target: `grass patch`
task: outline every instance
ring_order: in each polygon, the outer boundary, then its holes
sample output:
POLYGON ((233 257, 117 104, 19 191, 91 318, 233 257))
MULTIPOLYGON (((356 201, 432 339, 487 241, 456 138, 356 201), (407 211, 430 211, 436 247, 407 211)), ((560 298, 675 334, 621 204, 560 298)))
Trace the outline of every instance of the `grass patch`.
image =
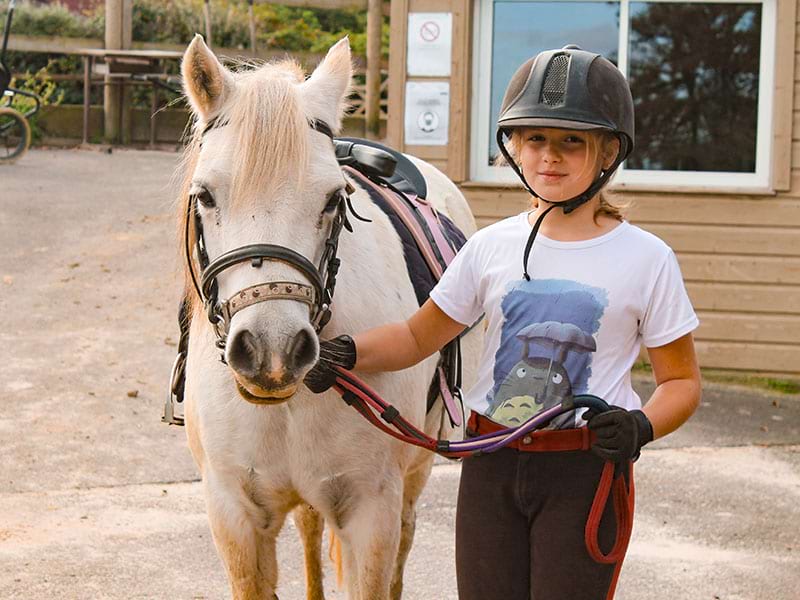
MULTIPOLYGON (((745 386, 750 388, 776 392, 789 395, 795 395, 800 394, 800 380, 753 375, 709 369, 701 369, 702 380, 716 383, 745 386)), ((633 374, 650 375, 652 371, 648 362, 638 361, 632 368, 633 374)))

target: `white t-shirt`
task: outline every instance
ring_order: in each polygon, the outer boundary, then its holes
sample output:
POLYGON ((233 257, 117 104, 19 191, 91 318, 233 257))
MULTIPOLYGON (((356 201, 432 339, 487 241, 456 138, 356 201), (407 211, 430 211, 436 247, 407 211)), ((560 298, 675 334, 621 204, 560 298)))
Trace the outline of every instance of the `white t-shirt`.
MULTIPOLYGON (((557 404, 570 395, 593 394, 626 409, 641 408, 641 400, 632 387, 630 373, 643 341, 646 347, 660 347, 694 330, 699 323, 686 292, 675 254, 661 239, 624 221, 611 231, 594 239, 572 242, 555 241, 538 233, 527 265, 531 281, 524 280, 522 264, 524 248, 531 229, 526 212, 490 225, 474 234, 461 249, 429 296, 452 320, 471 325, 485 312, 488 324, 477 382, 465 395, 466 406, 506 426, 517 426, 539 411, 557 404)), ((575 427, 586 423, 571 413, 553 423, 555 427, 575 427)))

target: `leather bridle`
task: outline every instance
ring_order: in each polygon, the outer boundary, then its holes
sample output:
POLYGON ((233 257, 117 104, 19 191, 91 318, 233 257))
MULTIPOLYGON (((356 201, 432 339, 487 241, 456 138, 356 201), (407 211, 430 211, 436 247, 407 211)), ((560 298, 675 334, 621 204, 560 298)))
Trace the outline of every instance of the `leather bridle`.
MULTIPOLYGON (((340 261, 337 256, 339 236, 343 228, 353 232, 347 213, 348 208, 358 218, 352 208, 348 192, 344 189, 336 192, 335 209, 330 230, 319 265, 315 265, 303 255, 288 247, 266 243, 244 245, 224 253, 213 260, 209 260, 203 233, 203 227, 195 196, 190 196, 187 206, 184 235, 186 261, 196 293, 203 303, 217 338, 216 346, 224 352, 231 321, 235 314, 246 307, 265 301, 280 299, 289 299, 308 304, 311 315, 311 322, 318 335, 330 319, 332 302, 340 261), (303 275, 311 285, 294 281, 269 281, 245 288, 223 301, 219 300, 217 277, 225 270, 248 261, 255 268, 259 268, 265 260, 285 263, 303 275), (195 236, 194 247, 199 265, 199 284, 192 257, 190 238, 190 223, 194 224, 195 236)), ((333 134, 330 127, 322 121, 309 121, 310 128, 327 136, 333 141, 333 134)), ((212 120, 202 133, 201 137, 216 125, 212 120)))

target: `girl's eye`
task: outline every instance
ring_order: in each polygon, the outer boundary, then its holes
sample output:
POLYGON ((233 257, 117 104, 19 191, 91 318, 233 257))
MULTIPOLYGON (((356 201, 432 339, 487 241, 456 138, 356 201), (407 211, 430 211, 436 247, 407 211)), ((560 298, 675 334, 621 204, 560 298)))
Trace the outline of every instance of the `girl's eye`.
POLYGON ((569 144, 579 144, 583 143, 583 139, 577 136, 568 136, 564 141, 569 144))
POLYGON ((529 141, 534 142, 539 142, 544 141, 544 136, 537 134, 535 134, 529 137, 529 141))
POLYGON ((213 208, 215 205, 215 200, 213 195, 207 188, 203 187, 198 187, 190 193, 190 198, 196 202, 207 208, 213 208))

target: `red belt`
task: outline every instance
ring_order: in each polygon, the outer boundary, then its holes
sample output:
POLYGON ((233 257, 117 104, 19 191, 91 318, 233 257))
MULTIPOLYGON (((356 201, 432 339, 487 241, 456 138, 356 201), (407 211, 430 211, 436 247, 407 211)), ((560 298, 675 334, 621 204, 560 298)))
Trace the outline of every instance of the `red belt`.
MULTIPOLYGON (((545 452, 560 451, 589 450, 596 437, 594 433, 585 427, 573 429, 537 431, 517 439, 506 446, 525 452, 545 452)), ((478 435, 490 434, 508 429, 483 416, 473 412, 468 421, 467 428, 469 432, 478 435)))
MULTIPOLYGON (((625 555, 632 530, 634 495, 632 472, 632 463, 628 463, 630 486, 626 484, 622 471, 614 478, 614 463, 606 461, 587 520, 585 531, 585 542, 589 553, 596 562, 608 564, 618 563, 609 597, 613 597, 613 591, 622 561, 625 555), (614 510, 617 524, 616 538, 613 549, 605 555, 601 550, 598 543, 598 527, 612 488, 614 510)), ((536 431, 514 441, 506 446, 524 452, 588 451, 595 440, 596 435, 585 427, 573 429, 536 431)), ((506 428, 483 416, 473 412, 468 421, 467 429, 470 434, 480 435, 495 433, 506 428)))

